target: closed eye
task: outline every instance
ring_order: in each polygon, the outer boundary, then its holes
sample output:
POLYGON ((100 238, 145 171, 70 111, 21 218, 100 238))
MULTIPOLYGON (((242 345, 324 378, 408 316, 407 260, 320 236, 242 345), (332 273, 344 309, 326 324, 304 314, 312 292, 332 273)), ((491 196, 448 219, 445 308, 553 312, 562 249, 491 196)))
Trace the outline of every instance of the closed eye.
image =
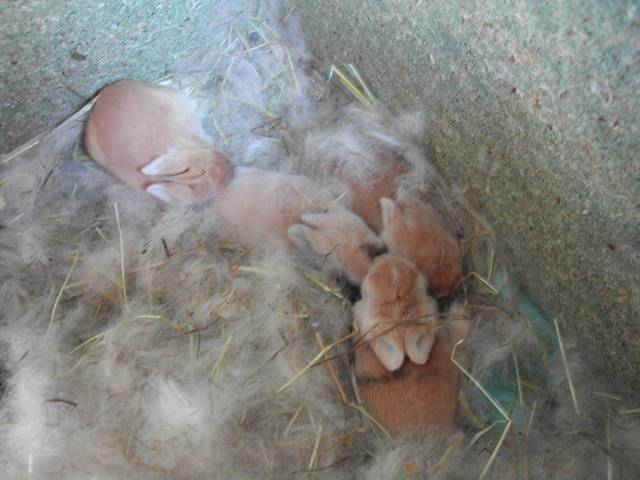
MULTIPOLYGON (((166 173, 153 175, 145 174, 148 177, 154 177, 162 179, 165 178, 169 178, 173 177, 182 176, 188 173, 190 169, 187 166, 186 168, 181 171, 180 171, 173 173, 166 173)), ((142 173, 142 167, 138 170, 142 173)))
POLYGON ((185 175, 185 174, 189 173, 190 169, 191 168, 187 167, 182 171, 177 173, 166 175, 168 177, 172 177, 185 175))

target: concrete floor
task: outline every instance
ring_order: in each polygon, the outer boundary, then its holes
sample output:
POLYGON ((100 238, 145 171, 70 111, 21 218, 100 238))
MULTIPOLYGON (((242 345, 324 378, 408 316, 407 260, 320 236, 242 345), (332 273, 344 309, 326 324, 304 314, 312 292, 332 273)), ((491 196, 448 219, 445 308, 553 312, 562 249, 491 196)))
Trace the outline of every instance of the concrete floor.
POLYGON ((556 316, 566 330, 582 334, 600 365, 618 381, 638 390, 640 386, 640 145, 640 12, 635 2, 578 0, 542 2, 532 0, 452 2, 448 0, 422 2, 365 0, 357 2, 294 0, 295 9, 302 17, 306 39, 314 54, 325 64, 353 62, 385 104, 395 110, 424 109, 434 129, 427 141, 437 167, 450 183, 463 187, 469 200, 488 217, 502 243, 502 252, 526 290, 550 316, 556 316))

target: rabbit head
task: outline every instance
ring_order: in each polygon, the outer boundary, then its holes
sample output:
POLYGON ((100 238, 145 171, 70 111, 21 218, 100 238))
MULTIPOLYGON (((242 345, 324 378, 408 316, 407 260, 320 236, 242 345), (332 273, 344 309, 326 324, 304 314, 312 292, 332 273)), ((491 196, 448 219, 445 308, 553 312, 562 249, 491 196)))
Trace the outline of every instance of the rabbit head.
POLYGON ((375 259, 371 268, 362 283, 361 291, 362 297, 353 307, 354 321, 383 365, 389 370, 395 370, 401 367, 407 354, 411 361, 420 364, 426 364, 435 336, 435 328, 437 324, 438 309, 435 300, 427 295, 427 283, 425 278, 411 262, 401 257, 390 255, 382 255, 375 259))
POLYGON ((135 188, 146 191, 166 202, 188 202, 212 196, 230 181, 234 173, 227 156, 213 148, 210 140, 204 133, 192 102, 177 89, 124 79, 103 89, 98 96, 87 121, 85 135, 85 144, 88 152, 94 160, 123 182, 135 188))
POLYGON ((315 214, 305 214, 301 216, 301 223, 291 226, 288 230, 289 237, 301 250, 310 250, 322 257, 331 271, 343 273, 349 282, 358 286, 369 270, 375 256, 382 254, 385 250, 385 246, 381 239, 368 227, 360 217, 348 211, 344 210, 338 212, 315 214))

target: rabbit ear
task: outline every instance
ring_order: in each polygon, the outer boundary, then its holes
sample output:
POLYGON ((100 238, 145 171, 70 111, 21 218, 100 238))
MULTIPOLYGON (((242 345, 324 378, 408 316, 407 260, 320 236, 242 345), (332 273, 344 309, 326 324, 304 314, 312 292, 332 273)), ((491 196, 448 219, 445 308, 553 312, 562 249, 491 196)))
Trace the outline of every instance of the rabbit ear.
POLYGON ((386 229, 391 223, 393 219, 396 209, 396 205, 392 199, 386 198, 381 198, 379 201, 382 213, 383 228, 386 229))
POLYGON ((378 253, 384 248, 383 242, 369 229, 361 218, 348 211, 338 211, 329 213, 317 214, 301 214, 301 224, 290 227, 288 234, 293 243, 303 250, 311 250, 323 257, 323 265, 328 267, 333 273, 340 272, 351 284, 359 285, 369 270, 373 255, 369 252, 378 253))
POLYGON ((155 159, 140 170, 144 174, 154 178, 157 182, 151 184, 146 188, 147 192, 168 203, 189 202, 210 197, 230 182, 233 176, 233 171, 228 158, 222 153, 209 148, 186 148, 184 149, 172 149, 155 159))
POLYGON ((371 338, 370 344, 377 357, 387 370, 394 371, 401 367, 404 361, 405 354, 403 341, 397 327, 385 332, 385 324, 377 321, 371 313, 368 302, 364 300, 359 300, 353 307, 354 322, 366 338, 371 338))
POLYGON ((432 329, 429 325, 410 325, 405 329, 404 344, 405 350, 412 362, 419 364, 426 364, 434 342, 434 337, 432 329))
POLYGON ((146 188, 146 192, 167 203, 174 204, 193 201, 193 193, 190 187, 186 185, 170 182, 161 182, 159 183, 153 183, 146 188))
POLYGON ((404 361, 405 353, 402 339, 396 328, 371 341, 371 346, 376 355, 381 362, 388 370, 393 371, 401 367, 404 361))
POLYGON ((321 230, 329 228, 335 225, 335 221, 334 217, 328 214, 321 213, 317 214, 309 213, 301 215, 301 221, 306 225, 313 228, 321 230))
POLYGON ((313 232, 313 229, 312 229, 306 225, 300 224, 294 224, 288 228, 287 233, 290 240, 299 248, 303 251, 314 250, 313 246, 311 244, 309 237, 313 232))
POLYGON ((309 249, 320 255, 326 255, 332 251, 334 247, 332 244, 331 239, 325 234, 307 225, 301 224, 295 224, 288 228, 287 233, 292 242, 302 250, 308 251, 309 249))

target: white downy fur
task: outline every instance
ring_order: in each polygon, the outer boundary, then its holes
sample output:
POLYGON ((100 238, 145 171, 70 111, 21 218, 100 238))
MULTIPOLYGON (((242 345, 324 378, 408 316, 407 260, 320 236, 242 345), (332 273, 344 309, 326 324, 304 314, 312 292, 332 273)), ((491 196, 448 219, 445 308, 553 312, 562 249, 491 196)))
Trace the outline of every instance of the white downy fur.
MULTIPOLYGON (((445 478, 478 478, 501 433, 501 422, 475 438, 495 421, 494 410, 474 384, 465 382, 464 393, 476 418, 463 414, 461 431, 447 440, 389 439, 356 408, 343 405, 324 363, 314 366, 284 390, 278 391, 319 354, 315 333, 328 345, 347 333, 351 324, 349 306, 308 279, 321 277, 321 273, 279 244, 238 244, 225 242, 227 227, 206 204, 169 208, 121 185, 90 162, 73 161, 83 119, 65 124, 43 139, 38 149, 10 161, 0 172, 0 362, 7 382, 0 403, 0 471, 6 479, 94 479, 296 478, 309 469, 318 478, 404 478, 408 473, 445 478)), ((400 195, 428 195, 434 174, 419 147, 423 132, 419 115, 390 121, 352 106, 316 106, 311 93, 315 85, 302 69, 308 57, 294 16, 282 23, 286 8, 274 3, 266 11, 252 2, 233 2, 233 6, 216 7, 218 26, 212 27, 211 40, 173 80, 197 101, 208 133, 235 163, 311 175, 338 197, 342 187, 324 176, 322 167, 331 161, 364 176, 375 164, 375 152, 404 156, 413 169, 402 178, 400 195), (257 30, 248 37, 253 46, 280 36, 282 42, 244 54, 241 38, 226 41, 231 21, 238 29, 257 30), (270 73, 289 66, 289 54, 296 69, 268 85, 270 73), (265 23, 251 24, 256 15, 265 23)), ((576 416, 559 353, 543 362, 529 329, 509 304, 505 314, 497 309, 470 310, 472 325, 465 349, 474 378, 488 384, 493 374, 512 382, 513 348, 519 355, 521 372, 539 372, 527 380, 541 391, 525 391, 527 406, 513 416, 515 433, 501 448, 486 478, 523 478, 526 467, 530 478, 605 478, 608 464, 606 426, 609 421, 611 466, 614 478, 635 478, 638 467, 638 425, 634 415, 616 414, 628 404, 593 392, 612 393, 612 387, 594 375, 587 358, 567 334, 567 351, 582 415, 576 416), (536 407, 529 430, 529 417, 534 399, 536 407)), ((329 352, 348 400, 356 403, 345 359, 348 341, 329 352)))

